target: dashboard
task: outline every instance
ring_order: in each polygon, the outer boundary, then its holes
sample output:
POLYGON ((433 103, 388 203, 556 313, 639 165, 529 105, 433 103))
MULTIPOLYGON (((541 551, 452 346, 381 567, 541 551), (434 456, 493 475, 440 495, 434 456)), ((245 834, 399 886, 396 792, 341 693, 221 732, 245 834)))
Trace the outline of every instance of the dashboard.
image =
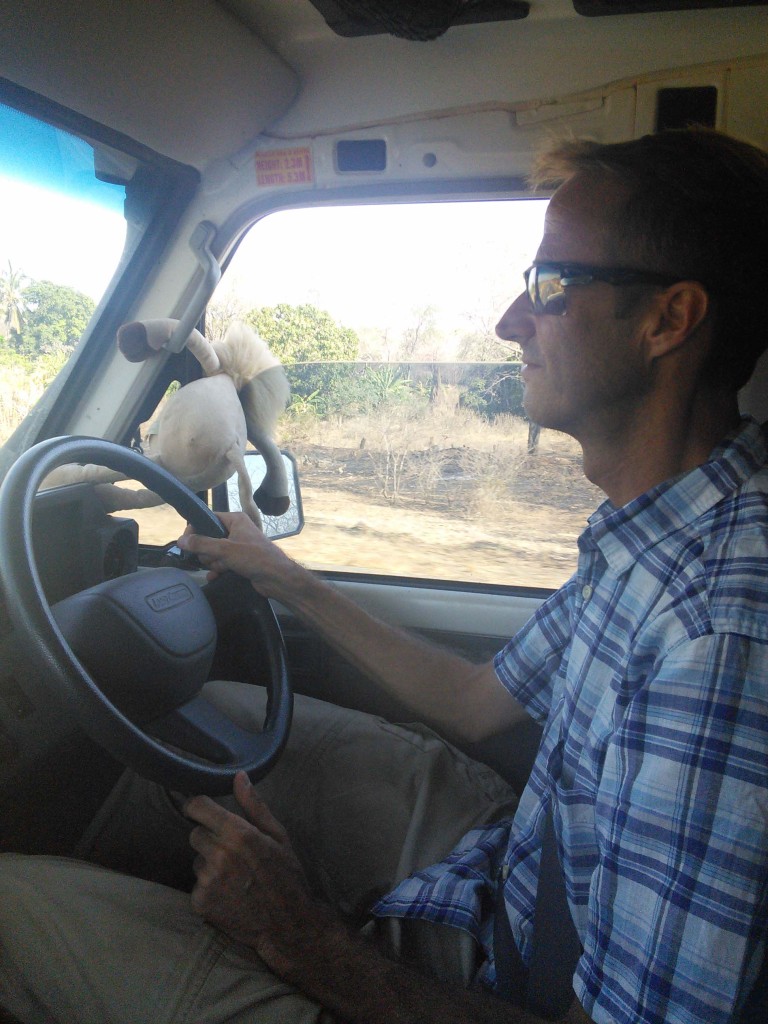
MULTIPOLYGON (((138 527, 134 520, 112 516, 105 513, 92 486, 79 484, 41 492, 36 496, 32 524, 33 565, 49 603, 53 604, 96 584, 136 571, 139 560, 138 527)), ((13 624, 11 610, 15 597, 4 585, 0 589, 0 787, 30 769, 55 748, 77 733, 77 727, 60 694, 51 692, 44 673, 30 661, 13 624)))

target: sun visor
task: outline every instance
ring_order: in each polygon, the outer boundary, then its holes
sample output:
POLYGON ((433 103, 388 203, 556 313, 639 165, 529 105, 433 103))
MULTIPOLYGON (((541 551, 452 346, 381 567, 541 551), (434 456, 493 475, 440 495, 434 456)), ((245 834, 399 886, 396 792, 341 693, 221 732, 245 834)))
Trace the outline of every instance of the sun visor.
POLYGON ((209 0, 134 0, 130 3, 116 3, 112 0, 80 0, 75 5, 55 0, 17 0, 0 14, 0 75, 128 136, 162 154, 202 169, 212 160, 238 151, 288 109, 299 87, 295 73, 234 16, 209 0))

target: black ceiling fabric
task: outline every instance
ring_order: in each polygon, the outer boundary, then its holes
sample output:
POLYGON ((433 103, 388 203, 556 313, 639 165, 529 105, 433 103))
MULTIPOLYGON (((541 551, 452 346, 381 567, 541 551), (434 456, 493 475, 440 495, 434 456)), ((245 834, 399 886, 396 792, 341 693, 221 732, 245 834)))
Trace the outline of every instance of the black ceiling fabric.
POLYGON ((578 14, 588 17, 601 17, 613 15, 642 14, 670 11, 699 10, 705 9, 762 6, 768 6, 768 0, 573 0, 573 6, 578 14))
POLYGON ((413 41, 428 41, 438 38, 453 26, 485 22, 516 20, 527 17, 531 6, 522 0, 310 0, 323 16, 331 29, 340 35, 350 37, 386 33, 413 41))

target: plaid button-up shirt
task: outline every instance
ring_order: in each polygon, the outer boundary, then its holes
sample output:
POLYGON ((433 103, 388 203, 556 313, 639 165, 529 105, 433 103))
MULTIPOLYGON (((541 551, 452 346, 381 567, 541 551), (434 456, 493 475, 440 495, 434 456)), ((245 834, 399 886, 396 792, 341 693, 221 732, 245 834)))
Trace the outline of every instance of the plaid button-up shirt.
POLYGON ((754 982, 764 953, 768 923, 768 461, 764 436, 756 422, 745 420, 737 437, 713 452, 709 462, 618 509, 606 502, 595 512, 579 541, 579 568, 570 581, 550 598, 496 658, 497 677, 545 728, 537 759, 513 820, 470 832, 445 861, 407 879, 373 908, 378 915, 424 918, 463 928, 477 937, 487 956, 479 981, 494 986, 493 895, 501 877, 512 930, 525 961, 530 958, 541 832, 551 802, 572 915, 584 949, 574 977, 575 994, 596 1022, 715 1024, 730 1020, 754 982))

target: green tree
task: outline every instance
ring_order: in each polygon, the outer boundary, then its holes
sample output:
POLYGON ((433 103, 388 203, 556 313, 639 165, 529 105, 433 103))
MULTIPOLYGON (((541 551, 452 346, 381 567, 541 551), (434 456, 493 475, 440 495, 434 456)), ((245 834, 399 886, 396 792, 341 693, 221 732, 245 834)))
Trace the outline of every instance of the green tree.
POLYGON ((7 269, 0 272, 0 312, 5 333, 9 338, 20 334, 23 326, 27 305, 25 299, 25 283, 28 279, 21 271, 15 270, 9 260, 7 269))
POLYGON ((523 383, 520 377, 520 362, 509 362, 504 364, 479 363, 466 366, 462 374, 462 392, 459 405, 469 409, 492 422, 498 415, 511 415, 524 417, 523 400, 523 383))
POLYGON ((329 313, 309 304, 295 306, 283 303, 273 307, 264 307, 252 310, 246 316, 246 322, 255 328, 277 356, 285 364, 318 361, 349 361, 357 359, 359 348, 359 339, 355 331, 337 323, 329 313))
POLYGON ((67 286, 55 284, 49 281, 36 281, 25 288, 23 294, 27 309, 24 328, 18 338, 18 348, 26 355, 47 355, 61 357, 71 353, 84 331, 95 309, 95 304, 88 296, 67 286))
POLYGON ((310 304, 298 305, 280 304, 276 306, 250 310, 245 320, 257 330, 286 368, 291 387, 292 399, 289 409, 298 415, 317 415, 342 414, 351 410, 349 390, 350 380, 355 374, 354 360, 358 357, 359 338, 353 330, 337 323, 329 313, 310 304))

